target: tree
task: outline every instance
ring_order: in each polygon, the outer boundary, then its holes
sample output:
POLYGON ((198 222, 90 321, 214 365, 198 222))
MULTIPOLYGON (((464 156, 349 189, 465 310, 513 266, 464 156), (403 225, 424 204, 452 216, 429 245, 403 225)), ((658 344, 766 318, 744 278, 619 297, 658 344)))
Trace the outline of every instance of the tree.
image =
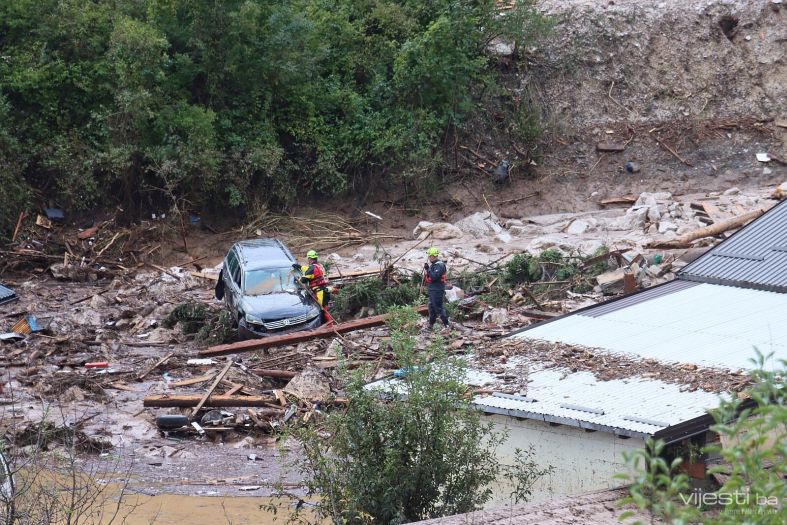
MULTIPOLYGON (((784 480, 787 475, 787 389, 784 382, 787 375, 787 363, 782 359, 774 370, 765 370, 765 364, 771 356, 765 357, 757 351, 757 358, 752 361, 757 367, 750 373, 756 383, 743 397, 723 398, 719 408, 714 413, 716 424, 710 428, 727 441, 728 446, 712 445, 706 447, 705 451, 719 453, 729 466, 729 478, 713 493, 691 491, 687 476, 676 471, 683 458, 677 458, 669 464, 663 458, 664 442, 651 440, 646 448, 626 456, 634 471, 633 476, 623 475, 619 476, 631 482, 630 495, 622 501, 649 512, 652 517, 669 524, 702 523, 706 525, 730 525, 742 523, 768 525, 780 525, 787 522, 787 484, 784 480), (700 512, 711 505, 718 511, 707 515, 700 512), (750 400, 753 404, 744 408, 744 400, 750 400)), ((716 467, 710 472, 722 472, 721 468, 716 467)))
POLYGON ((346 410, 331 413, 318 425, 297 429, 293 434, 303 445, 306 457, 302 466, 307 475, 310 492, 319 494, 317 509, 318 515, 335 523, 403 523, 475 510, 489 500, 493 493, 490 483, 501 477, 508 479, 515 486, 511 499, 522 502, 530 495, 533 482, 551 469, 538 469, 530 451, 518 451, 516 465, 502 465, 495 455, 495 448, 506 440, 507 436, 493 431, 491 423, 482 423, 480 412, 471 407, 462 361, 446 356, 442 339, 434 339, 426 354, 417 354, 415 332, 419 316, 411 309, 401 308, 392 311, 390 344, 401 367, 399 379, 368 388, 362 370, 349 375, 346 392, 349 402, 346 410))

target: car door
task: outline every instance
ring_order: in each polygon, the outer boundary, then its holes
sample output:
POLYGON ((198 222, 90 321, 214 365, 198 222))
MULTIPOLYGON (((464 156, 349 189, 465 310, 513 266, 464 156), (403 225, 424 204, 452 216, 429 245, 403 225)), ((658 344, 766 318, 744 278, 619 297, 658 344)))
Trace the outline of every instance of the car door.
POLYGON ((225 263, 223 275, 225 286, 225 296, 227 304, 234 318, 238 321, 238 306, 241 293, 240 284, 240 263, 236 252, 233 248, 228 254, 225 263))

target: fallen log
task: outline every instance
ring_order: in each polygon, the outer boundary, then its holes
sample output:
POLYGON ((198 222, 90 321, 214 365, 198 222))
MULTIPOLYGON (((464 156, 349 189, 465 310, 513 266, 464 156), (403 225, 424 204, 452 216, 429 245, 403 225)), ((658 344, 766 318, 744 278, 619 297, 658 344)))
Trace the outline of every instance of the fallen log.
POLYGON ((286 379, 290 379, 294 378, 297 374, 297 372, 291 371, 281 370, 259 369, 251 369, 250 371, 254 374, 261 377, 277 378, 286 379))
POLYGON ((747 213, 721 221, 697 230, 690 232, 678 237, 677 241, 684 244, 688 244, 695 240, 707 237, 718 235, 732 229, 740 227, 762 215, 765 209, 758 209, 747 213))
MULTIPOLYGON (((275 396, 238 396, 214 395, 207 399, 202 406, 207 407, 266 407, 268 403, 275 402, 275 396)), ((178 396, 164 395, 153 395, 144 397, 143 403, 143 407, 171 408, 178 407, 182 408, 195 407, 199 404, 203 397, 199 395, 182 395, 178 396)))
POLYGON ((648 244, 647 247, 654 249, 678 249, 689 248, 693 241, 707 237, 719 235, 729 230, 741 227, 762 215, 766 210, 762 209, 758 209, 747 213, 718 222, 683 235, 673 240, 663 241, 656 241, 648 244))
MULTIPOLYGON (((331 338, 338 334, 350 332, 382 325, 388 318, 388 314, 384 314, 333 325, 324 325, 314 330, 294 332, 281 335, 267 337, 214 346, 198 352, 200 356, 211 357, 233 354, 298 343, 323 338, 331 338)), ((422 314, 427 312, 427 306, 421 306, 415 310, 422 314)))

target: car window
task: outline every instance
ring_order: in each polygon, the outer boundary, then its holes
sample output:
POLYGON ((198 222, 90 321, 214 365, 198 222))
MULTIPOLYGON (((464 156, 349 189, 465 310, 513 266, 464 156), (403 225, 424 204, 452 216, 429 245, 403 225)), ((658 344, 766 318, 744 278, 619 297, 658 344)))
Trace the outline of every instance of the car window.
POLYGON ((229 274, 233 281, 240 286, 240 267, 237 255, 234 250, 231 250, 227 257, 227 263, 229 274))
POLYGON ((246 272, 244 278, 244 294, 249 295, 264 295, 297 290, 293 275, 290 268, 271 268, 269 269, 259 269, 246 272))

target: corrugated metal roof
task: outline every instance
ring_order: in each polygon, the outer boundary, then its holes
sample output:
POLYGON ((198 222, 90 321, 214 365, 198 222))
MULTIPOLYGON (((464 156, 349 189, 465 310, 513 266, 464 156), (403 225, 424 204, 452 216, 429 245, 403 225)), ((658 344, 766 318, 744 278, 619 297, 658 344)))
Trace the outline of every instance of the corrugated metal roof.
POLYGON ((18 298, 15 292, 4 286, 0 284, 0 305, 14 300, 18 298))
POLYGON ((679 279, 719 284, 723 284, 781 292, 787 292, 787 201, 782 201, 763 215, 725 240, 682 269, 678 274, 679 279))
POLYGON ((637 378, 621 380, 599 381, 589 371, 566 374, 563 370, 547 369, 529 373, 526 397, 493 395, 475 398, 474 405, 487 412, 558 423, 623 435, 646 438, 687 421, 706 415, 706 410, 718 407, 720 396, 700 390, 692 392, 682 391, 679 385, 668 384, 658 380, 637 378))
POLYGON ((597 316, 590 316, 594 308, 540 325, 511 336, 529 339, 538 339, 595 348, 667 362, 689 363, 732 370, 752 368, 750 360, 755 354, 754 347, 766 354, 773 352, 775 359, 787 359, 787 325, 783 318, 787 310, 787 294, 703 283, 693 287, 682 289, 597 316))

